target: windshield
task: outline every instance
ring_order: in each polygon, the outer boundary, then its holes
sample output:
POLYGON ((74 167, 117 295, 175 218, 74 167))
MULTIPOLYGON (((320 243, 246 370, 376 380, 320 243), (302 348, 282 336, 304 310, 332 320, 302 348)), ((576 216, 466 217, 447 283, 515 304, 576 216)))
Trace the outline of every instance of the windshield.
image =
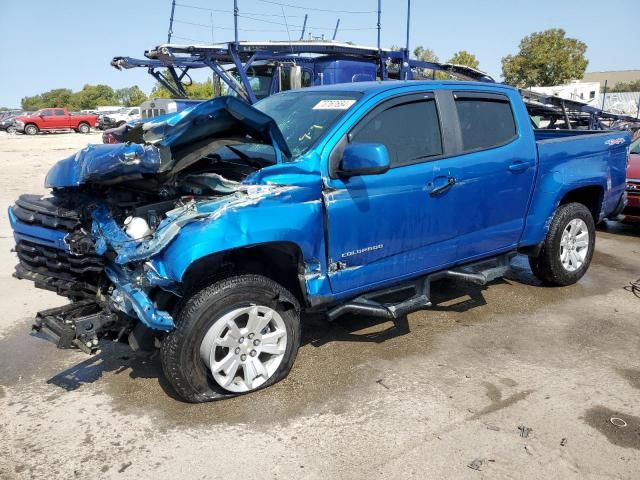
POLYGON ((361 92, 307 91, 294 91, 270 96, 256 103, 255 108, 265 113, 273 118, 281 131, 291 151, 293 159, 305 153, 361 96, 361 92))
MULTIPOLYGON (((271 84, 275 68, 271 66, 264 66, 260 67, 250 67, 247 73, 247 78, 248 76, 250 86, 258 100, 265 98, 269 96, 271 84)), ((236 69, 232 69, 231 72, 234 77, 242 84, 242 80, 236 69)), ((232 96, 237 96, 237 93, 231 89, 229 89, 228 94, 232 96)))
POLYGON ((635 154, 640 154, 640 138, 638 138, 631 144, 630 149, 630 153, 635 154))

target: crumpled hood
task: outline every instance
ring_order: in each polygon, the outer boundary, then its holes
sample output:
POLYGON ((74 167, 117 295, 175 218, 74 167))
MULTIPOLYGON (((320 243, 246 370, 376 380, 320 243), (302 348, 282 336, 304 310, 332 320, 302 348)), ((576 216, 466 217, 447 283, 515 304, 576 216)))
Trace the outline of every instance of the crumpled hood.
POLYGON ((155 146, 129 143, 125 144, 113 144, 95 145, 91 144, 69 157, 56 163, 47 174, 45 181, 45 188, 53 188, 72 187, 87 183, 98 182, 104 183, 119 178, 124 179, 138 177, 143 174, 152 174, 160 172, 160 151, 155 146))
POLYGON ((54 165, 47 175, 45 183, 46 188, 72 187, 88 183, 106 183, 148 174, 167 172, 173 169, 181 158, 185 158, 198 146, 209 140, 230 138, 241 139, 250 137, 253 141, 272 145, 287 157, 291 157, 290 150, 282 134, 273 118, 236 98, 227 96, 215 98, 178 113, 138 124, 126 136, 131 139, 141 137, 144 143, 105 144, 91 145, 54 165))

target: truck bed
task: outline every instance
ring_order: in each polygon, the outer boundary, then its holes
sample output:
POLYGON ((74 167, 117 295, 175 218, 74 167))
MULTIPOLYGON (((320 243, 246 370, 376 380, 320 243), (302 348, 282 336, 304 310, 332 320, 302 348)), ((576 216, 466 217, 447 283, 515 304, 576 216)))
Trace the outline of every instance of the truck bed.
MULTIPOLYGON (((537 176, 538 195, 550 194, 565 189, 599 186, 603 191, 599 217, 596 221, 600 220, 615 210, 625 187, 628 138, 628 133, 617 131, 566 130, 535 130, 536 145, 539 159, 539 168, 537 176)), ((543 200, 539 198, 537 206, 544 204, 543 200)))

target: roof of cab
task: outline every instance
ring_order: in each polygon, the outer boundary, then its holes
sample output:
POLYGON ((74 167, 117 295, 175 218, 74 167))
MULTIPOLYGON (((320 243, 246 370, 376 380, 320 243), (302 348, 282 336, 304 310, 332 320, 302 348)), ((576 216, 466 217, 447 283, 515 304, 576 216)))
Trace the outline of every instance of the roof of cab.
POLYGON ((388 80, 386 81, 372 81, 348 83, 342 83, 329 85, 306 87, 304 92, 315 91, 341 91, 345 92, 350 91, 360 92, 366 94, 377 93, 395 89, 404 86, 410 87, 417 86, 424 86, 430 88, 440 88, 454 86, 475 86, 484 89, 513 90, 513 87, 503 84, 484 82, 445 80, 441 81, 435 80, 388 80))

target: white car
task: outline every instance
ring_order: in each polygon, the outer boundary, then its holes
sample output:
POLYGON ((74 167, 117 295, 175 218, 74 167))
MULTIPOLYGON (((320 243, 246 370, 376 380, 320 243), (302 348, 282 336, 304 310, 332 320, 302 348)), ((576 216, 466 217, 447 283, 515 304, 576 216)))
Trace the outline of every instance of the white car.
POLYGON ((121 109, 117 112, 104 115, 102 118, 101 124, 103 129, 111 128, 123 125, 131 121, 139 119, 141 115, 140 107, 134 107, 128 108, 121 109))

